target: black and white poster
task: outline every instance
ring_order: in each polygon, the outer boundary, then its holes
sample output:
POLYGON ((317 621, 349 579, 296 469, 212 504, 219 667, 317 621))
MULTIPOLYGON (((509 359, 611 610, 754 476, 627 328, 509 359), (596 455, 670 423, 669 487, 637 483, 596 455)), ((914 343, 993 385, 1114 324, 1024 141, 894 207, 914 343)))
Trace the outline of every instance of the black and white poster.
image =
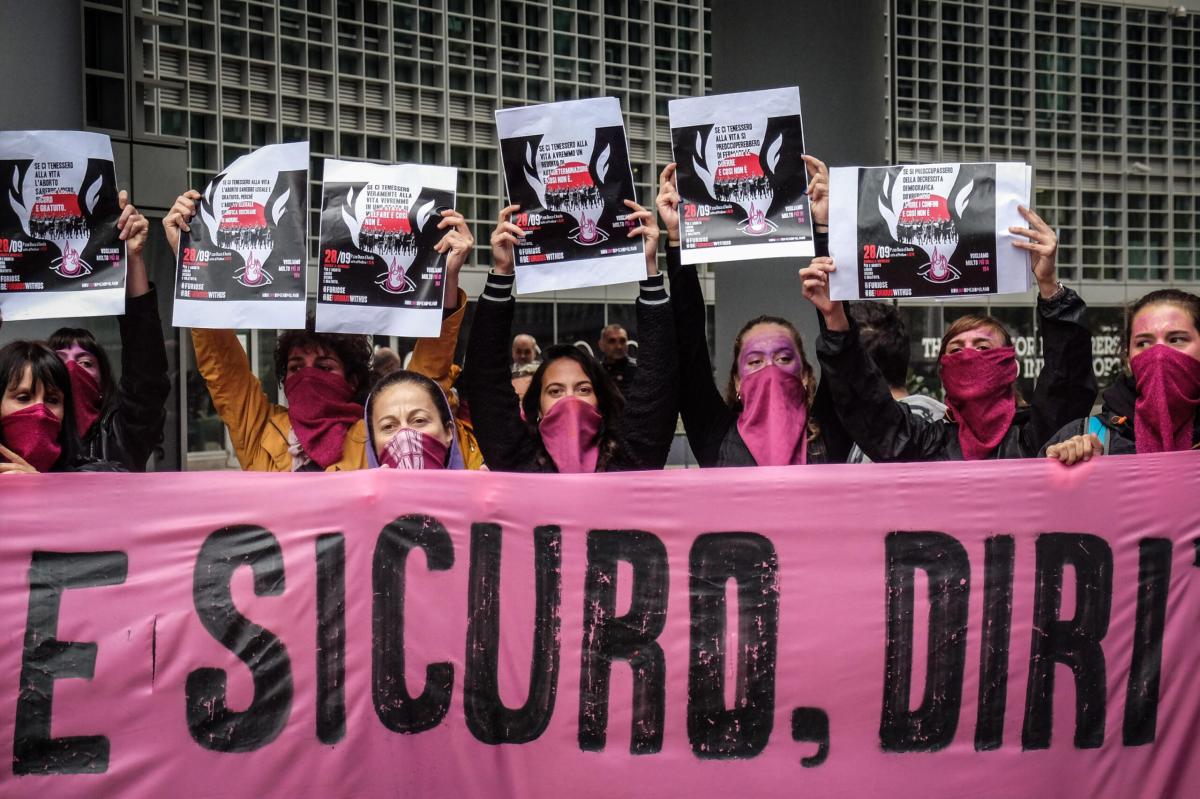
POLYGON ((623 201, 636 199, 625 131, 617 98, 596 98, 497 111, 496 119, 509 201, 522 207, 512 220, 528 234, 515 249, 516 292, 527 293, 639 281, 647 276, 642 238, 627 238, 629 209, 623 201))
POLYGON ((674 100, 669 105, 671 134, 680 204, 681 262, 687 264, 814 255, 814 243, 806 189, 808 185, 798 87, 674 100))
POLYGON ((5 320, 98 316, 124 313, 126 249, 116 226, 120 213, 111 142, 107 135, 70 131, 0 131, 0 312, 5 320))
POLYGON ((303 328, 305 323, 308 202, 308 142, 268 145, 235 160, 205 188, 188 231, 182 234, 177 269, 173 324, 180 327, 235 328, 303 328))
POLYGON ((1032 285, 1028 252, 1013 246, 1009 226, 1027 226, 1017 207, 1029 203, 1031 170, 1022 163, 956 163, 913 166, 833 168, 830 180, 830 253, 839 268, 831 277, 831 297, 836 300, 909 297, 944 298, 1024 292, 1032 285))
POLYGON ((447 256, 433 249, 447 231, 438 228, 442 211, 454 208, 457 174, 454 168, 417 165, 382 165, 326 159, 322 194, 316 322, 318 331, 424 337, 438 337, 441 328, 447 256))

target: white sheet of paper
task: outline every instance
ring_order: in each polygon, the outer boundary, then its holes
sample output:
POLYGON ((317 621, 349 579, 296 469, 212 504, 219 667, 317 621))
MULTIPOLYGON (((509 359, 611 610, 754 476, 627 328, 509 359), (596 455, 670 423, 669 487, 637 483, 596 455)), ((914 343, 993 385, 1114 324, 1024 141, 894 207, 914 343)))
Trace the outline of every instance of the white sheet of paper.
POLYGON ((627 238, 629 210, 622 200, 636 198, 620 106, 617 98, 595 98, 496 111, 496 120, 509 199, 523 207, 513 220, 529 233, 515 249, 517 294, 642 281, 647 272, 642 238, 627 238))
POLYGON ((268 145, 235 160, 205 188, 197 213, 190 222, 191 232, 182 233, 177 263, 173 323, 177 327, 256 329, 299 328, 305 327, 308 248, 308 142, 268 145))
POLYGON ((841 167, 830 170, 830 253, 838 268, 829 281, 832 300, 895 298, 954 299, 1027 291, 1032 284, 1028 251, 1014 247, 1010 226, 1027 226, 1017 207, 1029 203, 1032 170, 1023 163, 990 164, 935 164, 904 167, 841 167), (958 246, 961 238, 969 238, 965 254, 958 246), (871 186, 869 195, 860 196, 860 185, 871 186), (995 287, 988 285, 990 271, 995 269, 995 287))
POLYGON ((0 206, 13 225, 0 227, 0 316, 9 321, 123 314, 125 306, 126 248, 115 226, 120 214, 111 140, 106 134, 72 131, 0 131, 0 206))
POLYGON ((412 164, 386 165, 326 159, 324 167, 316 315, 316 330, 324 332, 360 333, 414 337, 436 337, 440 333, 444 302, 446 255, 431 250, 447 231, 436 227, 442 220, 438 209, 454 208, 457 174, 455 168, 412 164))
POLYGON ((680 211, 681 263, 692 264, 788 257, 811 257, 815 252, 806 186, 808 179, 805 162, 799 90, 795 87, 777 89, 672 100, 669 109, 677 185, 681 196, 680 211))

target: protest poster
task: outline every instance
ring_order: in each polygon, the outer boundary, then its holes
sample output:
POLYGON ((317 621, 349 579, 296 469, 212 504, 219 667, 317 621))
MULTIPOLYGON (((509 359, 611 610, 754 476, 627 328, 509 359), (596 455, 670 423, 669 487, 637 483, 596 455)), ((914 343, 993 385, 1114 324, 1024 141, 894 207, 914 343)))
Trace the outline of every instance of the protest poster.
POLYGON ((6 321, 123 314, 125 305, 126 248, 116 224, 121 214, 110 137, 99 133, 68 131, 0 131, 0 314, 6 321))
POLYGON ((613 284, 643 280, 647 272, 642 238, 627 238, 629 209, 623 200, 637 200, 619 101, 615 98, 595 98, 496 111, 495 115, 509 202, 521 206, 512 221, 527 233, 514 250, 517 294, 613 284))
POLYGON ((912 166, 833 168, 830 177, 830 253, 838 267, 830 282, 831 297, 836 300, 875 298, 950 298, 1025 292, 1032 286, 1029 253, 1013 246, 1009 226, 1029 226, 1017 209, 1019 205, 1029 206, 1031 169, 1022 163, 957 163, 912 166))
POLYGON ((0 749, 10 754, 0 778, 5 796, 295 796, 746 797, 1176 797, 1200 782, 1194 732, 1200 722, 1200 682, 1195 679, 1200 621, 1200 452, 1101 457, 1069 469, 1047 459, 566 475, 376 470, 323 475, 249 473, 20 475, 6 480, 0 548, 0 749), (58 514, 64 493, 89 498, 87 514, 58 514))
POLYGON ((457 177, 455 168, 418 165, 382 165, 326 159, 324 165, 320 234, 316 330, 326 332, 358 333, 420 337, 439 335, 442 320, 447 256, 432 249, 448 231, 438 228, 442 211, 454 208, 457 177))
POLYGON ((257 329, 303 328, 305 324, 308 247, 308 142, 267 145, 235 160, 206 186, 197 205, 197 212, 190 222, 190 232, 182 232, 178 254, 173 325, 180 327, 257 329))
POLYGON ((679 195, 681 262, 687 264, 815 255, 807 192, 808 183, 798 87, 672 100, 669 104, 671 135, 679 195))

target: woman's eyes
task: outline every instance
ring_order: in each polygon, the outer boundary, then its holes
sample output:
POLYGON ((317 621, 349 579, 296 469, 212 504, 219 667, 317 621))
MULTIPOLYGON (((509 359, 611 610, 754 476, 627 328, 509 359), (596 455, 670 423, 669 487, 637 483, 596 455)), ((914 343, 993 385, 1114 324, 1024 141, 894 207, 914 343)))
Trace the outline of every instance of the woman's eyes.
POLYGON ((591 394, 593 389, 592 385, 582 385, 577 388, 577 393, 582 394, 591 394))
POLYGON ((553 386, 555 387, 551 387, 547 390, 547 394, 552 397, 558 396, 562 393, 563 389, 557 386, 553 386))

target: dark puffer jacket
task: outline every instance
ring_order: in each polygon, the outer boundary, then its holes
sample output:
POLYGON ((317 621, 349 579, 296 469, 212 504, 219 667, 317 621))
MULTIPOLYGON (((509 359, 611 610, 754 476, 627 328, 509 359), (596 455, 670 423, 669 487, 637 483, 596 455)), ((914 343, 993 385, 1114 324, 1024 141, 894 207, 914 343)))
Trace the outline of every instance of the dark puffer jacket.
MULTIPOLYGON (((1102 393, 1102 408, 1098 417, 1105 430, 1105 453, 1110 454, 1136 454, 1135 411, 1137 392, 1135 381, 1131 376, 1125 375, 1102 393)), ((1040 453, 1044 456, 1048 447, 1057 444, 1088 431, 1090 416, 1067 422, 1042 448, 1040 453)), ((1193 427, 1193 449, 1200 448, 1200 410, 1195 415, 1193 427)))
MULTIPOLYGON (((724 400, 714 381, 706 334, 706 315, 702 291, 695 266, 681 264, 679 247, 668 247, 666 252, 676 327, 675 336, 679 350, 680 392, 680 411, 690 447, 700 467, 758 466, 737 429, 738 414, 724 400)), ((845 463, 853 443, 844 431, 833 407, 830 392, 822 379, 809 412, 819 432, 807 446, 807 463, 845 463)))
MULTIPOLYGON (((476 306, 467 351, 466 367, 460 380, 464 386, 474 430, 487 465, 493 471, 534 472, 558 472, 535 430, 521 418, 518 398, 512 387, 510 352, 515 301, 511 295, 513 277, 492 273, 476 306)), ((678 375, 671 306, 660 276, 643 280, 636 307, 640 362, 632 384, 624 389, 625 407, 616 436, 618 444, 614 453, 597 471, 657 470, 664 468, 673 438, 678 410, 678 375)))
MULTIPOLYGON (((862 346, 853 319, 849 331, 837 332, 824 329, 817 347, 823 378, 831 386, 834 402, 846 430, 867 456, 877 462, 963 460, 957 424, 947 418, 931 422, 911 412, 909 407, 893 399, 887 382, 862 346)), ((1096 384, 1091 365, 1091 335, 1086 323, 1086 304, 1074 291, 1068 289, 1051 302, 1038 297, 1038 312, 1043 342, 1044 362, 1030 406, 1019 407, 1014 420, 990 458, 1018 458, 1035 457, 1045 442, 1066 422, 1089 413, 1096 394, 1096 384)))

